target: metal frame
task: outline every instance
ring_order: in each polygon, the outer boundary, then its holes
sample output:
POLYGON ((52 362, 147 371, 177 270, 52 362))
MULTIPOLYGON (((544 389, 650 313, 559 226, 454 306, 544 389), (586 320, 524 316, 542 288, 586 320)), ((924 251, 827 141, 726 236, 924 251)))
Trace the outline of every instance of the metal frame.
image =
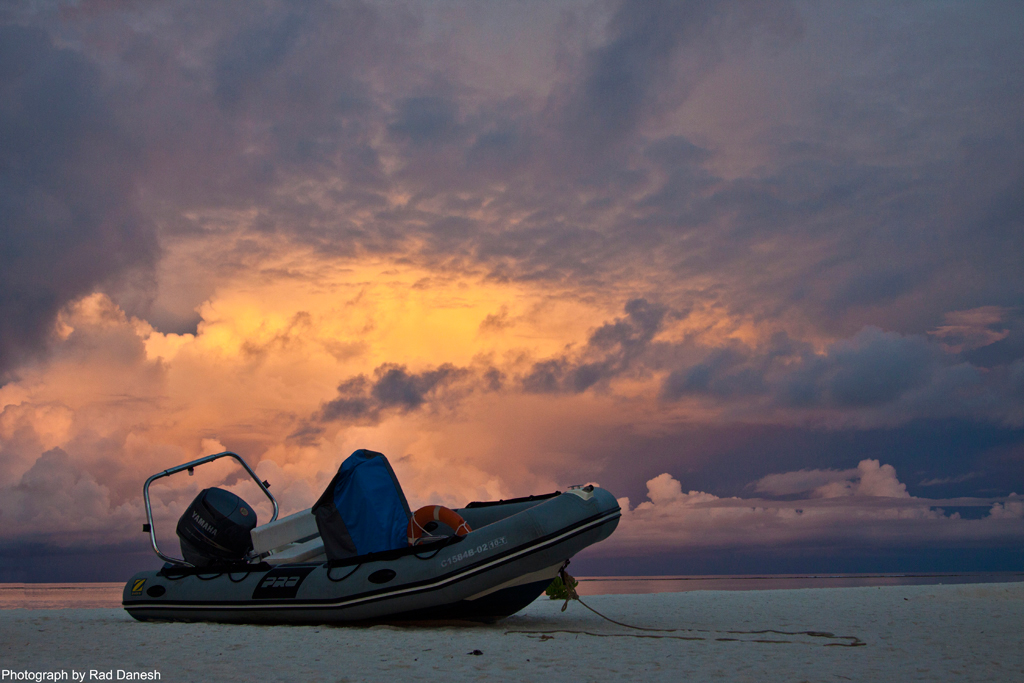
POLYGON ((190 567, 194 566, 181 558, 176 558, 165 555, 159 548, 157 543, 149 493, 150 484, 156 480, 186 470, 192 475, 194 467, 225 457, 231 457, 237 460, 244 468, 271 502, 273 506, 273 514, 270 522, 276 521, 279 513, 279 504, 268 489, 269 484, 260 480, 254 471, 238 454, 228 451, 210 455, 163 471, 149 477, 143 487, 144 500, 147 518, 147 527, 154 552, 162 559, 176 565, 190 567))

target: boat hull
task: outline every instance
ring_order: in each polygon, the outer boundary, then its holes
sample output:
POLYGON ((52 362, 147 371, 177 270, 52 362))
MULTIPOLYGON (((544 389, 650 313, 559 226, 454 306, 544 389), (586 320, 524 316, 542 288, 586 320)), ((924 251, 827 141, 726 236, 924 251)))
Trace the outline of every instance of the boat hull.
POLYGON ((169 569, 137 573, 124 588, 123 606, 137 620, 154 620, 308 624, 447 619, 496 620, 519 611, 541 594, 565 561, 584 548, 610 536, 621 514, 613 495, 597 487, 591 492, 570 492, 556 496, 477 529, 456 542, 396 556, 354 558, 340 563, 301 563, 245 568, 241 571, 200 573, 169 569))

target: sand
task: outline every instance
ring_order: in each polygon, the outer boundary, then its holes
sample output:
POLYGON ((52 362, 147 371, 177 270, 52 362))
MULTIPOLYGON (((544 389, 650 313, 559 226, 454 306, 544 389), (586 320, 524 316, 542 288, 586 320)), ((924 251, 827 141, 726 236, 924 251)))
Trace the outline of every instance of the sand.
POLYGON ((542 598, 517 615, 493 625, 461 625, 342 627, 279 627, 206 624, 138 623, 117 609, 0 610, 0 683, 4 671, 67 672, 68 680, 90 680, 89 670, 118 680, 119 672, 158 672, 161 681, 462 681, 479 680, 684 681, 1024 681, 1024 583, 724 592, 718 591, 584 597, 585 602, 615 619, 640 626, 679 629, 671 632, 636 631, 609 623, 573 602, 563 614, 560 603, 542 598))

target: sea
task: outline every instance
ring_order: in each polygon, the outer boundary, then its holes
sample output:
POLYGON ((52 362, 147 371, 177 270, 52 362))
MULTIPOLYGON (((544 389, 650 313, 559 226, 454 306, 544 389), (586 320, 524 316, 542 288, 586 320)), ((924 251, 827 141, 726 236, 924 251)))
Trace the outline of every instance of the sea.
MULTIPOLYGON (((623 576, 579 577, 577 590, 580 595, 624 594, 640 594, 713 590, 726 590, 730 591, 883 586, 1024 582, 1024 572, 988 572, 984 573, 892 573, 858 574, 768 575, 658 576, 623 576)), ((120 607, 124 582, 111 583, 0 583, 0 609, 84 609, 120 607)))

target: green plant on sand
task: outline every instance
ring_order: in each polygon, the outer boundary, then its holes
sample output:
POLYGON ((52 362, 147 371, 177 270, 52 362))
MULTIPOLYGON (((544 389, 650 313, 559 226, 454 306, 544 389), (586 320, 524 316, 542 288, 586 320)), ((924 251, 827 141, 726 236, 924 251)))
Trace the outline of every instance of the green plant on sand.
MULTIPOLYGON (((556 576, 546 589, 545 593, 551 600, 568 600, 570 597, 568 589, 560 576, 556 576)), ((579 582, 575 578, 569 577, 569 588, 575 589, 579 582)))

